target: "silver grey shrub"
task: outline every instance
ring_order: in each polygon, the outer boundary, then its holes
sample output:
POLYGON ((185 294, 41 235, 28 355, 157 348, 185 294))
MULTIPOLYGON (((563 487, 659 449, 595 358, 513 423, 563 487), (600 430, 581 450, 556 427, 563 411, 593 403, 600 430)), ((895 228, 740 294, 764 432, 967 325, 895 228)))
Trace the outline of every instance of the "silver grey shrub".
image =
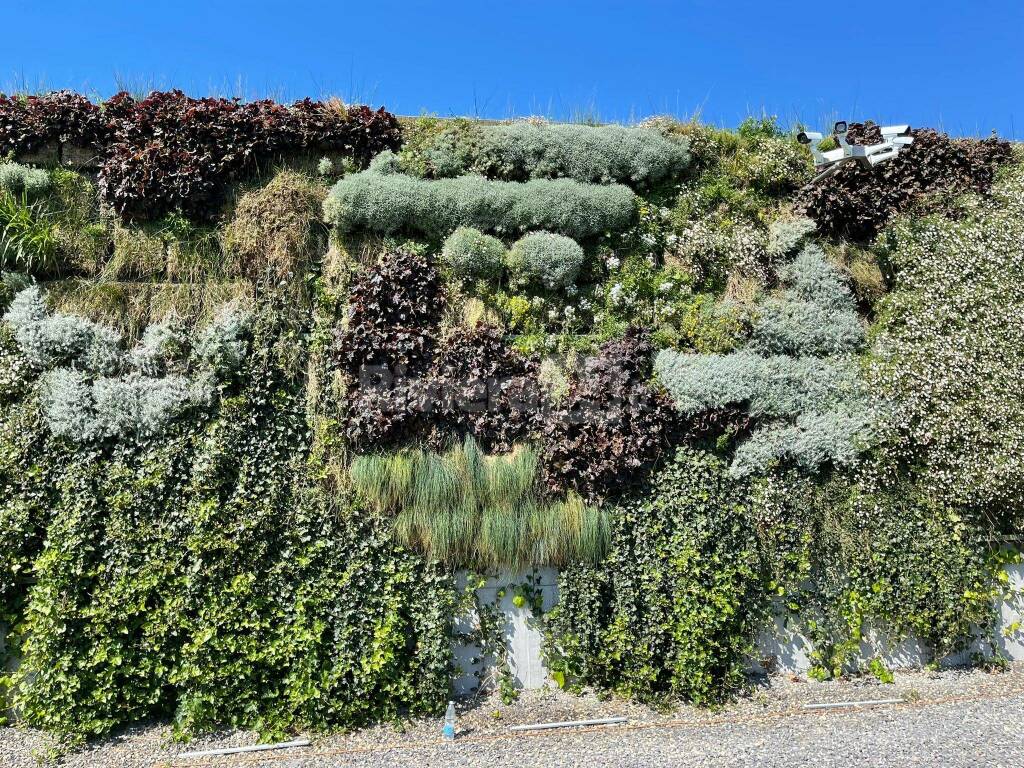
POLYGON ((247 314, 233 307, 226 307, 200 334, 195 343, 192 354, 194 366, 210 372, 219 377, 227 376, 239 369, 249 351, 245 336, 249 320, 247 314))
POLYGON ((778 462, 788 459, 807 472, 813 472, 827 462, 848 467, 856 462, 860 451, 866 444, 871 421, 871 411, 864 407, 851 408, 842 407, 823 413, 809 413, 798 416, 793 424, 775 423, 754 431, 752 435, 738 446, 730 471, 735 476, 742 477, 761 472, 778 462))
POLYGON ((187 335, 177 323, 170 320, 149 325, 144 332, 140 343, 131 351, 129 358, 133 367, 141 373, 148 376, 159 376, 166 373, 171 364, 182 359, 185 355, 189 346, 187 335))
POLYGON ((855 360, 849 357, 828 358, 775 356, 767 358, 745 351, 724 355, 687 354, 674 350, 662 350, 655 359, 655 371, 681 413, 690 417, 709 410, 738 406, 763 422, 737 449, 731 471, 737 477, 764 471, 777 461, 789 459, 806 470, 813 471, 828 460, 836 464, 849 464, 868 439, 872 415, 855 360))
POLYGON ((769 226, 769 236, 767 248, 769 255, 776 257, 788 255, 797 249, 816 228, 815 222, 807 217, 801 216, 793 218, 782 218, 775 221, 769 226))
POLYGON ((821 412, 860 398, 861 394, 857 366, 847 358, 825 359, 780 356, 764 357, 744 351, 723 355, 682 353, 675 350, 664 350, 656 356, 655 369, 661 381, 672 396, 678 411, 688 416, 737 404, 745 404, 746 410, 752 417, 793 418, 808 412, 821 412))
POLYGON ((830 264, 820 246, 810 245, 803 249, 793 262, 780 270, 780 277, 790 285, 781 296, 763 302, 752 331, 751 348, 763 354, 780 354, 826 356, 853 352, 864 344, 864 330, 856 310, 852 294, 838 270, 830 264))
POLYGON ((508 252, 506 262, 513 279, 524 284, 530 284, 553 290, 563 289, 575 284, 584 260, 584 253, 579 244, 570 238, 549 232, 535 232, 526 235, 515 243, 508 252))
POLYGON ((23 195, 30 200, 38 199, 50 191, 52 184, 49 174, 44 170, 32 168, 16 163, 1 163, 0 168, 0 191, 19 197, 23 195))
POLYGON ((780 274, 789 285, 781 297, 763 301, 747 348, 728 355, 687 354, 676 350, 662 350, 655 360, 655 371, 683 415, 692 416, 711 410, 739 407, 759 422, 750 436, 737 447, 731 470, 737 477, 762 472, 779 462, 788 461, 811 473, 827 462, 839 465, 852 463, 870 438, 875 419, 854 353, 863 346, 864 336, 851 293, 820 247, 807 246, 780 274))
POLYGON ((374 156, 367 169, 371 172, 382 174, 387 174, 402 173, 398 156, 392 150, 385 150, 374 156))
POLYGON ((574 124, 544 124, 520 121, 507 124, 488 126, 483 132, 475 168, 489 175, 515 179, 567 177, 581 182, 598 183, 618 182, 638 186, 648 186, 681 173, 691 162, 686 144, 669 138, 653 128, 631 127, 617 125, 593 126, 574 124))
POLYGON ((212 406, 220 377, 236 370, 247 354, 247 315, 233 308, 225 309, 191 344, 188 336, 172 321, 148 327, 140 343, 126 355, 121 349, 119 334, 83 318, 49 312, 37 287, 33 286, 17 294, 4 318, 11 327, 23 357, 42 373, 40 380, 41 411, 52 433, 76 442, 128 438, 145 439, 160 435, 170 423, 192 409, 212 406))
POLYGON ((506 252, 504 244, 496 238, 485 234, 471 227, 459 227, 445 240, 442 251, 442 260, 456 276, 465 279, 493 279, 500 276, 506 252))
POLYGON ((58 368, 43 374, 41 390, 42 411, 52 434, 77 442, 132 437, 142 439, 157 436, 165 430, 169 423, 197 404, 198 396, 188 379, 178 375, 156 378, 134 373, 118 378, 99 378, 91 382, 84 373, 67 368, 58 368))
POLYGON ((95 374, 111 374, 122 365, 120 335, 87 319, 75 316, 49 313, 37 286, 31 286, 16 295, 3 319, 14 328, 16 339, 23 354, 30 364, 39 369, 45 370, 64 365, 76 367, 95 374))
POLYGON ((41 377, 40 396, 41 410, 50 430, 54 435, 80 442, 91 440, 98 436, 98 425, 93 407, 92 386, 87 376, 83 372, 69 368, 58 368, 47 372, 41 377))
POLYGON ((528 230, 545 229, 578 239, 625 228, 633 219, 636 211, 634 194, 625 186, 583 184, 569 179, 537 180, 521 183, 488 180, 482 176, 470 175, 447 179, 427 180, 397 173, 380 173, 374 169, 342 178, 334 186, 324 204, 325 218, 342 233, 367 231, 387 236, 404 230, 444 238, 462 225, 506 235, 516 235, 528 230))
POLYGON ((686 141, 667 137, 653 127, 629 127, 618 125, 594 126, 578 124, 550 124, 531 121, 519 121, 511 123, 479 126, 471 132, 441 131, 421 150, 433 174, 438 177, 450 177, 476 172, 494 178, 521 181, 530 179, 567 178, 580 182, 605 184, 616 182, 638 186, 648 186, 680 174, 689 166, 691 160, 686 141))

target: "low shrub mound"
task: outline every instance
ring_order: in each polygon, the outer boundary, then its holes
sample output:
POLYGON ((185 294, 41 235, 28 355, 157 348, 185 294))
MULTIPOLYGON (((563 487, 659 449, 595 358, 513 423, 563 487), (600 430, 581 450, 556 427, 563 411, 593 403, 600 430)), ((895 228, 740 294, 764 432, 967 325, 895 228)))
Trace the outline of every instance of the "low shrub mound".
POLYGON ((14 196, 23 196, 30 200, 38 199, 49 192, 52 186, 50 175, 44 170, 29 167, 15 163, 2 163, 0 167, 0 193, 4 193, 14 196))
MULTIPOLYGON (((981 140, 955 139, 931 129, 913 129, 914 142, 893 159, 872 169, 865 169, 856 164, 847 164, 830 178, 805 188, 799 196, 808 216, 814 219, 822 233, 864 241, 872 239, 895 213, 904 210, 923 194, 937 192, 960 194, 973 191, 984 192, 989 189, 996 169, 1011 158, 1011 143, 995 138, 981 140)), ((848 140, 855 144, 872 144, 881 142, 880 128, 874 125, 854 123, 849 126, 848 140)))
POLYGON ((627 187, 620 185, 587 185, 569 179, 535 180, 522 183, 489 180, 481 176, 470 175, 432 181, 397 173, 383 173, 372 170, 344 177, 332 189, 324 205, 326 219, 342 233, 368 232, 385 235, 409 231, 441 239, 463 225, 508 236, 534 229, 544 229, 577 239, 625 228, 635 216, 634 195, 627 187))
POLYGON ((508 252, 506 262, 514 280, 550 290, 564 289, 574 285, 584 261, 584 253, 581 247, 571 238, 548 232, 535 232, 527 235, 516 242, 508 252))
POLYGON ((457 277, 464 279, 493 279, 501 276, 506 250, 501 241, 470 227, 459 227, 445 240, 442 252, 442 259, 457 277))

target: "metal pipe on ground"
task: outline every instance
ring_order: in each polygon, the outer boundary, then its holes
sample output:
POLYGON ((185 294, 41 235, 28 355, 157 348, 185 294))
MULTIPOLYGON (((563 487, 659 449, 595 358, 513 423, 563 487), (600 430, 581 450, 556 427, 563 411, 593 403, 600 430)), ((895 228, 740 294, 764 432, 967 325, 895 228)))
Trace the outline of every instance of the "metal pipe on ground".
POLYGON ((628 721, 628 717, 612 717, 609 718, 586 720, 542 723, 536 724, 512 726, 509 730, 516 732, 575 727, 579 727, 614 724, 624 723, 628 721))
POLYGON ((230 747, 180 753, 176 755, 178 759, 187 758, 194 758, 246 753, 266 751, 310 746, 311 742, 304 738, 286 742, 236 747, 230 747))
POLYGON ((903 703, 904 699, 882 699, 878 700, 852 701, 812 704, 804 704, 802 708, 811 710, 822 709, 834 709, 851 707, 872 706, 903 703))

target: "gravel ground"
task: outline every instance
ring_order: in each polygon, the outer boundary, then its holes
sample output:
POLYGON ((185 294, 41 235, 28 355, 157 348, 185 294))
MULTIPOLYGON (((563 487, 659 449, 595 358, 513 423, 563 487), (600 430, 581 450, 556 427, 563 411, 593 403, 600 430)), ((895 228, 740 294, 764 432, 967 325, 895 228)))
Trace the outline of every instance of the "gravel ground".
MULTIPOLYGON (((863 680, 817 683, 795 678, 776 678, 723 710, 714 713, 684 707, 665 714, 625 702, 546 691, 526 692, 510 707, 492 698, 466 703, 460 710, 457 741, 447 744, 439 741, 440 720, 409 722, 401 729, 383 726, 345 735, 315 737, 310 748, 215 758, 185 759, 176 757, 182 751, 258 743, 255 734, 242 732, 209 736, 186 745, 171 743, 166 724, 134 728, 65 759, 64 765, 77 767, 156 768, 263 766, 271 768, 325 768, 345 766, 498 766, 502 768, 572 766, 784 766, 1019 766, 1024 763, 1024 662, 1001 674, 967 671, 897 673, 893 686, 863 680), (619 716, 629 717, 629 724, 597 728, 509 734, 508 727, 517 723, 619 716), (869 708, 808 711, 804 704, 869 699, 901 699, 900 703, 869 708)), ((35 755, 46 748, 48 739, 34 731, 0 728, 0 767, 36 768, 35 755)))

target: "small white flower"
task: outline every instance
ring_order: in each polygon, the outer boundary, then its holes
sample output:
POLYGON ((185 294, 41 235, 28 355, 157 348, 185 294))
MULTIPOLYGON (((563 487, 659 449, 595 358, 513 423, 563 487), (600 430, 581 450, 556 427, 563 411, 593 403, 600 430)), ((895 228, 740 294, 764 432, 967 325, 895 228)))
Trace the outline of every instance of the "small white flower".
POLYGON ((612 270, 620 268, 621 263, 620 259, 614 256, 606 258, 606 264, 608 269, 612 270))
POLYGON ((673 289, 674 285, 672 282, 664 282, 659 285, 659 291, 663 293, 668 293, 673 289))

